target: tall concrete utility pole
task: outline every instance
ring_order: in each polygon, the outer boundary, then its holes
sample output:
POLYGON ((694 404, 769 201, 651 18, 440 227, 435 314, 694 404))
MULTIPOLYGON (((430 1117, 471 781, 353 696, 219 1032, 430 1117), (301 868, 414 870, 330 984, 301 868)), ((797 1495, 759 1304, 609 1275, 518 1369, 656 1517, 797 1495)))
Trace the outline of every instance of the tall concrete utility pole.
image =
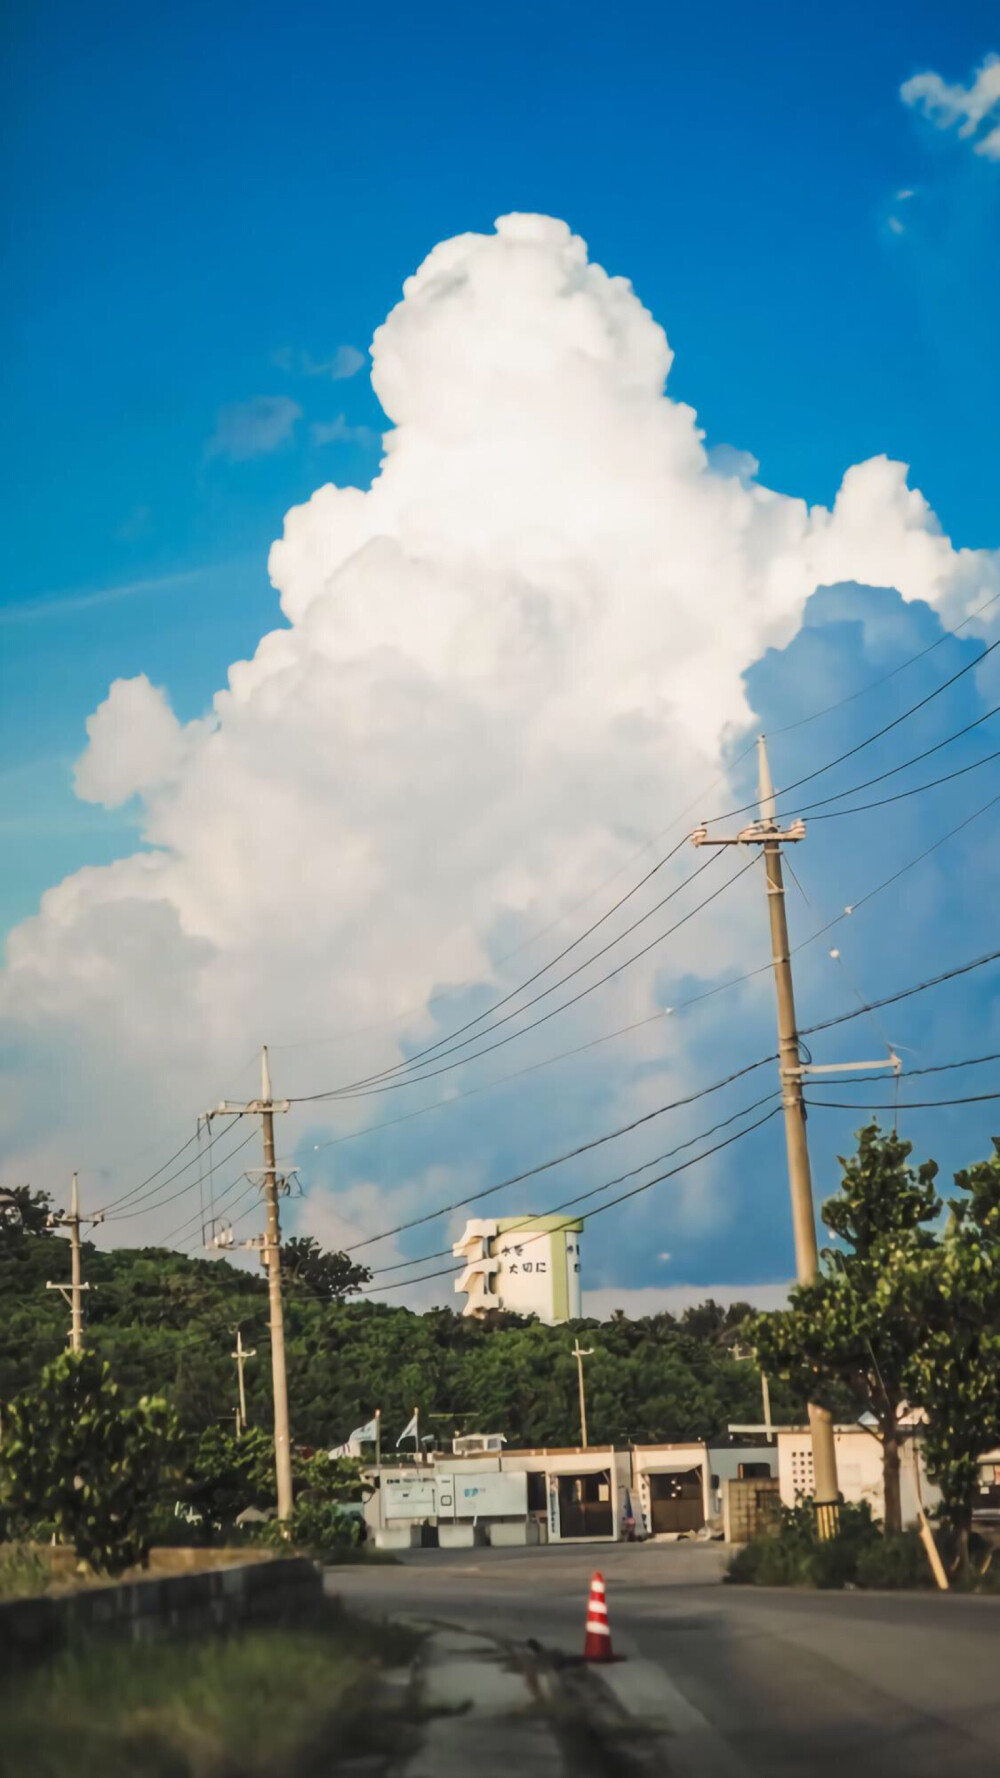
POLYGON ((70 1213, 62 1216, 51 1215, 48 1219, 49 1226, 69 1228, 71 1259, 71 1282, 68 1287, 60 1282, 48 1282, 46 1288, 59 1290, 71 1310, 70 1350, 79 1354, 83 1347, 83 1293, 90 1285, 82 1281, 82 1261, 80 1230, 82 1221, 87 1221, 93 1226, 105 1220, 101 1212, 91 1218, 81 1218, 78 1175, 75 1171, 72 1176, 70 1213))
POLYGON ((261 1054, 261 1098, 242 1105, 223 1102, 205 1115, 207 1119, 219 1115, 261 1115, 264 1165, 262 1178, 266 1211, 266 1233, 259 1245, 268 1275, 269 1295, 277 1507, 279 1521, 285 1522, 291 1517, 293 1498, 281 1273, 279 1191, 285 1182, 277 1174, 274 1138, 274 1114, 290 1110, 290 1101, 274 1101, 270 1081, 267 1046, 263 1046, 261 1054))
POLYGON ((578 1371, 578 1384, 582 1448, 588 1448, 588 1436, 583 1359, 592 1355, 594 1349, 581 1349, 578 1336, 573 1347, 573 1354, 576 1359, 578 1371))
MULTIPOLYGON (((711 837, 703 825, 691 836, 695 845, 761 845, 764 859, 778 1018, 779 1062, 798 1283, 814 1283, 818 1273, 818 1253, 802 1084, 802 1068, 796 1019, 782 867, 782 845, 803 840, 806 829, 800 818, 783 831, 776 818, 775 797, 763 735, 758 740, 760 818, 733 837, 711 837)), ((815 1501, 821 1536, 835 1529, 838 1492, 834 1434, 831 1414, 816 1403, 808 1404, 814 1472, 815 1501)))
POLYGON ((241 1328, 237 1327, 236 1349, 231 1355, 237 1364, 239 1404, 237 1417, 238 1423, 238 1432, 245 1430, 248 1425, 246 1403, 244 1369, 246 1361, 257 1356, 256 1350, 243 1348, 241 1328))

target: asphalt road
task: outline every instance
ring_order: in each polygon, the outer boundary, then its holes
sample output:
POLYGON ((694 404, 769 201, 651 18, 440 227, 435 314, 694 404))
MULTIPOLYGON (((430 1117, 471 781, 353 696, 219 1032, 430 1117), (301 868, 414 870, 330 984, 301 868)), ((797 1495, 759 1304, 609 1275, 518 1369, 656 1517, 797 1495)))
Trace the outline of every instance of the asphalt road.
POLYGON ((1000 1599, 915 1594, 803 1593, 722 1586, 725 1553, 719 1545, 550 1546, 529 1550, 413 1551, 394 1566, 330 1570, 328 1585, 354 1606, 471 1628, 520 1643, 532 1639, 571 1656, 581 1653, 588 1580, 595 1567, 605 1575, 614 1652, 631 1660, 662 1692, 662 1715, 685 1731, 663 1771, 745 1774, 770 1778, 887 1778, 980 1778, 1000 1774, 1000 1599))

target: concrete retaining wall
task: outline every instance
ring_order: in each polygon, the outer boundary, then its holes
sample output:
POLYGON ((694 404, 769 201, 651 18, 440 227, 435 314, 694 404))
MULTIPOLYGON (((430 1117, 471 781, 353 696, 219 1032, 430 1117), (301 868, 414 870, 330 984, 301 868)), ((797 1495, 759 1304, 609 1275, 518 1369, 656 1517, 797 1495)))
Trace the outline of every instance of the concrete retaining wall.
POLYGON ((95 1634, 112 1634, 135 1640, 254 1622, 270 1622, 293 1616, 297 1621, 322 1601, 322 1573, 307 1557, 255 1562, 84 1589, 72 1593, 34 1597, 0 1604, 0 1664, 41 1657, 76 1639, 84 1640, 95 1634))

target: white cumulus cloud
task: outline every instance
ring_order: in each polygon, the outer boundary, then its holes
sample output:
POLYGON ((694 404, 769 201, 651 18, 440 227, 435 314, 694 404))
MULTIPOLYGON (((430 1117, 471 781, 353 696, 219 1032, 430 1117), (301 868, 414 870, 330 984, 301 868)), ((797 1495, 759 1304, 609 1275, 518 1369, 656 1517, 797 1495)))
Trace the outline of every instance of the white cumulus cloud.
MULTIPOLYGON (((449 984, 513 984, 526 960, 494 961, 616 869, 720 770, 725 739, 749 718, 740 675, 769 646, 788 642, 815 587, 854 578, 961 615, 1000 583, 995 555, 954 548, 902 464, 879 457, 848 469, 830 510, 763 486, 746 452, 707 454, 694 410, 664 390, 673 356, 665 334, 623 277, 607 275, 562 221, 517 214, 435 247, 372 341, 373 383, 390 421, 381 468, 368 491, 328 483, 288 514, 269 563, 287 625, 263 636, 252 659, 234 662, 209 720, 181 726, 149 679, 119 680, 91 720, 76 783, 82 796, 112 805, 140 795, 144 851, 57 884, 9 940, 0 1011, 23 1042, 16 1080, 6 1088, 7 1150, 18 1177, 104 1154, 109 1129, 119 1150, 241 1085, 231 1073, 265 1037, 277 1046, 378 1025, 346 1045, 274 1053, 277 1091, 303 1093, 392 1062, 431 1024, 430 1001, 449 984), (52 1115, 52 1066, 64 1085, 52 1115)), ((599 1050, 591 1066, 603 1122, 689 1078, 681 1036, 662 1020, 611 1065, 599 1050)), ((631 971, 544 1032, 550 1051, 657 1009, 649 974, 631 971)), ((743 917, 724 901, 676 965, 723 973, 743 954, 743 917)), ((350 1129, 387 1111, 380 1099, 312 1110, 311 1135, 350 1129)), ((443 1188, 422 1166, 392 1189, 418 1207, 443 1188)), ((448 1194, 492 1176, 488 1153, 449 1174, 448 1194)), ((373 1222, 387 1205, 376 1179, 364 1209, 373 1222)), ((143 1220, 108 1234, 135 1240, 143 1220)), ((550 1144, 564 1136, 555 1100, 550 1144)))
POLYGON ((949 129, 958 125, 958 135, 964 139, 975 138, 984 123, 993 123, 994 127, 979 135, 973 146, 977 154, 992 160, 1000 160, 1000 55, 988 54, 968 85, 947 83, 937 72, 923 72, 906 81, 900 89, 903 102, 922 111, 938 128, 949 129))

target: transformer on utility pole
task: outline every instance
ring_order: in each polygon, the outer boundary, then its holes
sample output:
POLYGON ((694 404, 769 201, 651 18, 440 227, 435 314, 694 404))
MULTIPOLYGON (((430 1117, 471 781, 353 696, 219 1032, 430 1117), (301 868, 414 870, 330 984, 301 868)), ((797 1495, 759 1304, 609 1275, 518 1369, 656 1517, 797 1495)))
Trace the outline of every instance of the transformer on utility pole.
POLYGON ((291 1516, 293 1501, 290 1437, 281 1273, 279 1194, 286 1182, 277 1172, 274 1137, 274 1114, 290 1110, 290 1101, 273 1099, 269 1070, 267 1045, 261 1051, 261 1096, 245 1104, 221 1103, 206 1114, 206 1121, 217 1115, 261 1115, 264 1166, 262 1176, 267 1219, 265 1236, 248 1244, 259 1248, 268 1274, 273 1397, 276 1486, 278 1519, 285 1523, 291 1516))

